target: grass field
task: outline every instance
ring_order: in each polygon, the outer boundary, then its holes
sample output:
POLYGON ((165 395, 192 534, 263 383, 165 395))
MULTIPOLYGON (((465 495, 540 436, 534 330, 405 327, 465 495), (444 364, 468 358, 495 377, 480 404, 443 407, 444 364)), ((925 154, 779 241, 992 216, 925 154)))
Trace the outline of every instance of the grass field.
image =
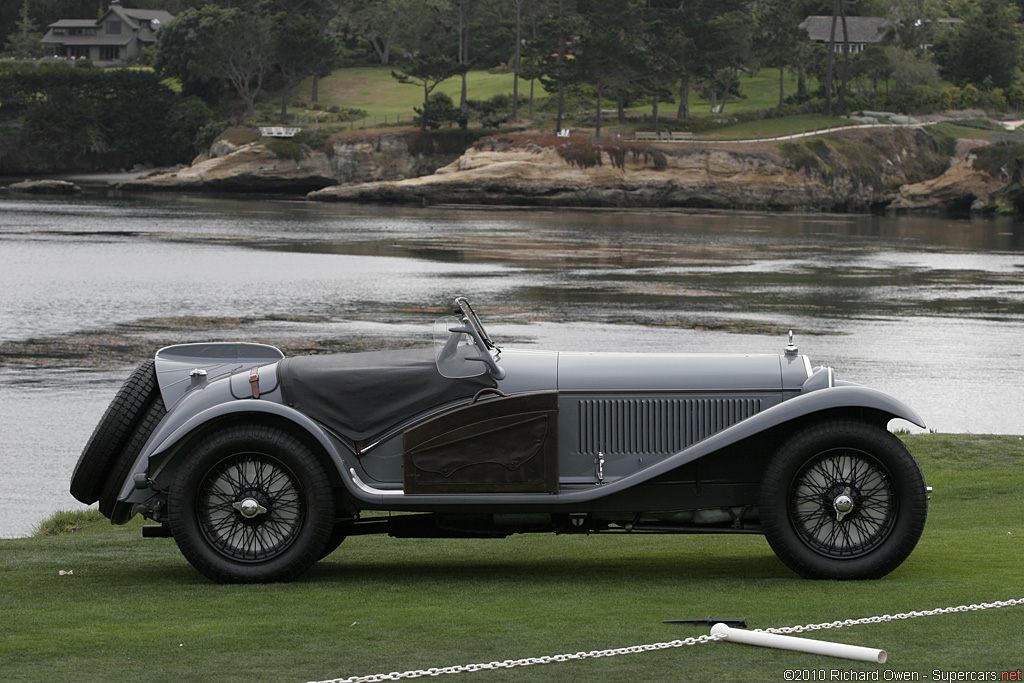
MULTIPOLYGON (((758 536, 520 536, 505 540, 401 540, 372 536, 347 539, 336 552, 291 585, 216 586, 191 569, 170 539, 141 539, 138 522, 119 528, 98 521, 72 534, 0 541, 0 580, 5 630, 0 642, 0 676, 3 680, 304 681, 575 652, 669 641, 708 633, 708 628, 663 624, 662 620, 708 616, 748 618, 753 628, 784 626, 1024 597, 1024 441, 1017 437, 930 435, 906 436, 934 490, 925 536, 907 562, 883 580, 863 582, 806 581, 790 573, 758 536)), ((465 673, 452 679, 462 681, 784 681, 787 669, 880 675, 879 681, 914 674, 927 681, 936 671, 1015 672, 1024 665, 1024 606, 820 631, 815 638, 886 649, 890 659, 885 666, 723 643, 525 668, 465 673)))
MULTIPOLYGON (((410 122, 413 115, 413 107, 422 106, 423 93, 420 87, 398 83, 391 75, 392 67, 354 67, 337 70, 319 82, 319 106, 326 109, 331 106, 364 109, 368 118, 354 123, 355 127, 373 127, 397 121, 410 122)), ((711 114, 710 100, 701 98, 697 92, 690 92, 691 115, 725 117, 737 113, 775 108, 778 101, 778 69, 764 69, 754 75, 742 77, 740 85, 741 98, 733 98, 727 102, 725 114, 711 114)), ((470 99, 485 100, 497 94, 512 94, 514 77, 510 73, 494 74, 483 71, 471 71, 467 78, 467 94, 470 99)), ((458 104, 461 90, 461 78, 452 78, 441 84, 436 91, 445 92, 458 104)), ((672 103, 661 103, 660 114, 666 118, 674 118, 677 105, 672 103)), ((308 101, 311 96, 312 80, 308 79, 299 88, 299 97, 308 101)), ((629 109, 630 115, 650 114, 651 107, 649 103, 629 109)), ((529 81, 520 80, 520 97, 529 97, 529 81)), ((786 94, 796 91, 796 80, 787 75, 786 94)), ((534 91, 538 100, 547 95, 538 82, 534 91)), ((605 108, 613 107, 615 103, 606 101, 605 108)), ((521 115, 526 116, 525 106, 521 115)))
MULTIPOLYGON (((383 123, 386 115, 391 122, 401 116, 404 121, 411 121, 414 107, 423 107, 423 89, 414 85, 402 84, 391 77, 392 67, 353 67, 338 70, 319 82, 319 101, 321 106, 326 107, 333 105, 350 108, 358 108, 367 111, 369 119, 377 118, 377 124, 366 120, 367 126, 383 123)), ((514 77, 510 74, 491 74, 485 71, 473 71, 467 74, 467 92, 470 99, 485 100, 497 94, 512 93, 514 77)), ((446 92, 457 105, 461 91, 461 78, 451 78, 436 88, 435 92, 446 92)), ((299 88, 301 99, 309 100, 311 94, 312 80, 308 78, 299 88)), ((520 89, 523 94, 528 93, 528 84, 521 80, 520 89)))

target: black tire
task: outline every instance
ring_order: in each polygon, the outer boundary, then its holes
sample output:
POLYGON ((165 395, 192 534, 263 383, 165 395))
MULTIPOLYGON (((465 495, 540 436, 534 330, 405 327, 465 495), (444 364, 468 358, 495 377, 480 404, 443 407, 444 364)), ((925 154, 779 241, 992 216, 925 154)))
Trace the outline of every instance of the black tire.
POLYGON ((332 487, 319 460, 302 441, 274 427, 245 424, 225 427, 199 441, 176 474, 169 491, 168 522, 181 552, 196 569, 212 580, 223 583, 244 583, 289 581, 297 577, 322 556, 334 528, 334 504, 332 487))
POLYGON ((761 523, 768 542, 780 559, 796 573, 809 579, 875 579, 890 573, 910 555, 922 533, 927 515, 927 493, 920 467, 903 443, 882 427, 854 420, 833 420, 814 425, 797 433, 780 447, 766 468, 759 496, 761 523))
POLYGON ((157 393, 158 388, 153 360, 148 360, 138 366, 122 385, 100 420, 81 454, 72 476, 70 488, 71 494, 82 503, 91 504, 99 500, 116 460, 157 393))
POLYGON ((348 524, 335 524, 327 543, 319 559, 324 559, 334 552, 347 537, 348 524))
POLYGON ((133 434, 121 450, 111 469, 100 495, 99 502, 99 509, 102 514, 116 523, 124 523, 127 519, 113 519, 112 514, 123 483, 140 452, 166 413, 162 397, 157 393, 144 413, 133 434))

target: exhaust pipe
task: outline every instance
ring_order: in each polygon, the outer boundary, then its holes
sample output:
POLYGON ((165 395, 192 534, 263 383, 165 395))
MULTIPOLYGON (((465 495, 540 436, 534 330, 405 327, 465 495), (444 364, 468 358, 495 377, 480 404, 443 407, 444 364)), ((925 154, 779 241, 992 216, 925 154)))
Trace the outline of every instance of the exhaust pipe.
POLYGON ((171 528, 165 524, 159 525, 142 525, 142 536, 145 538, 171 538, 173 535, 171 528))

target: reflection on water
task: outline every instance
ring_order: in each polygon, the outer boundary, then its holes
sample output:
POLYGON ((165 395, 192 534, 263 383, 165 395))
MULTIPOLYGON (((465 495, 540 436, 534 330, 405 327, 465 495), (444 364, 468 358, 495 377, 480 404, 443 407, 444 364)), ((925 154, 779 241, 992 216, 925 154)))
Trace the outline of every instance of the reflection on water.
POLYGON ((833 364, 841 376, 892 393, 912 406, 938 431, 1024 433, 1024 417, 1016 406, 1024 386, 1019 328, 1024 312, 1024 230, 1013 222, 905 217, 741 214, 668 211, 587 211, 322 205, 300 201, 197 197, 87 195, 73 198, 0 198, 0 455, 0 537, 20 534, 55 508, 77 506, 66 491, 71 470, 99 415, 128 369, 159 344, 201 338, 258 338, 308 349, 338 339, 388 346, 429 341, 429 323, 459 294, 467 294, 494 327, 493 337, 519 345, 598 350, 772 352, 781 350, 788 328, 815 363, 833 364), (75 360, 74 349, 86 337, 89 355, 106 348, 99 364, 75 360))

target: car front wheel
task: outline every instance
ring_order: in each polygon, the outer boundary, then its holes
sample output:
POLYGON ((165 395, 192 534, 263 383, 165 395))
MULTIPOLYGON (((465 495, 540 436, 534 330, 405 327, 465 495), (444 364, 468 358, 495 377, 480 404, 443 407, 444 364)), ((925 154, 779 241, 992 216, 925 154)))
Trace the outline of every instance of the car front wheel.
POLYGON ((224 583, 288 581, 294 579, 320 558, 333 531, 334 505, 332 489, 322 466, 309 447, 288 433, 273 427, 247 424, 224 428, 200 440, 176 475, 169 493, 169 523, 179 548, 192 565, 211 580, 224 583))
POLYGON ((901 441, 882 427, 854 420, 834 420, 807 427, 782 445, 769 463, 762 482, 759 503, 762 526, 771 547, 786 565, 803 577, 815 579, 867 579, 883 577, 902 563, 912 552, 924 528, 927 511, 927 494, 923 476, 915 459, 901 441))

